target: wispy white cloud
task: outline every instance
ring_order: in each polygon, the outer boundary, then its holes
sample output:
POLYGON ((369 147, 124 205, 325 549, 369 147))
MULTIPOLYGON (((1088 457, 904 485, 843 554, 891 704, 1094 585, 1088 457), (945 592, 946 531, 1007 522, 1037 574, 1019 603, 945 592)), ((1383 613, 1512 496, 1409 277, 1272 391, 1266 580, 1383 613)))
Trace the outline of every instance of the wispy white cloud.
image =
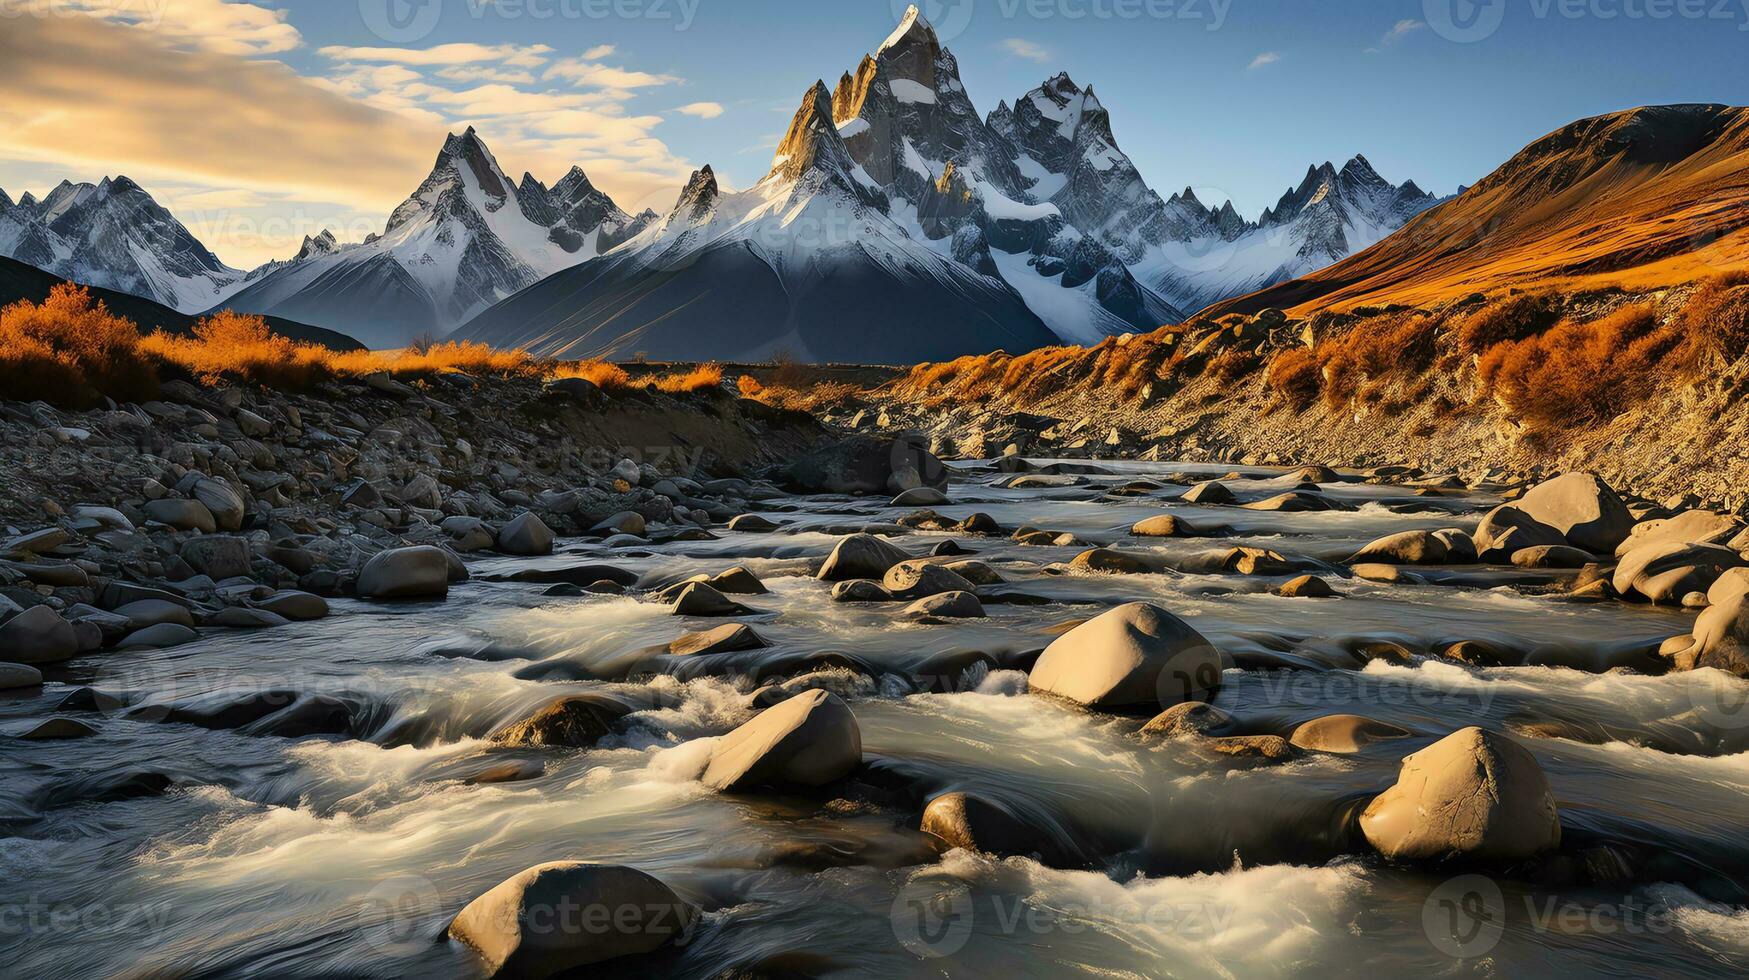
POLYGON ((714 119, 724 115, 725 109, 720 103, 706 101, 693 103, 679 107, 676 111, 683 114, 703 119, 714 119))
POLYGON ((1034 42, 1019 38, 1006 38, 999 43, 999 47, 1013 57, 1041 63, 1048 63, 1052 57, 1052 53, 1046 48, 1034 42))
POLYGON ((1391 29, 1383 35, 1377 45, 1366 49, 1366 53, 1378 54, 1384 49, 1395 45, 1417 31, 1427 26, 1423 21, 1412 19, 1403 19, 1396 22, 1391 29))
POLYGON ((1269 51, 1256 55, 1249 64, 1247 70, 1257 70, 1272 64, 1282 61, 1282 56, 1279 52, 1269 51))
POLYGON ((318 53, 332 60, 350 62, 388 63, 418 66, 445 66, 494 63, 520 68, 535 68, 546 64, 553 49, 543 44, 524 46, 511 44, 485 45, 474 43, 450 43, 427 48, 328 46, 318 49, 318 53))
POLYGON ((563 80, 580 85, 619 89, 630 89, 661 86, 680 82, 677 76, 622 69, 606 65, 588 57, 592 52, 586 52, 585 56, 557 61, 541 75, 544 80, 563 80))

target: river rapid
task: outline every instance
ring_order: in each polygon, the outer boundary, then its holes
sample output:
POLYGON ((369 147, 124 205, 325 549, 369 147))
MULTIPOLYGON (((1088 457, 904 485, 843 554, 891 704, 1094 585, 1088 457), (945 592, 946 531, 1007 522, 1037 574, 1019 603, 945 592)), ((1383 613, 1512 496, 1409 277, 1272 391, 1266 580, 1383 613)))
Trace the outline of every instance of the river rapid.
MULTIPOLYGON (((1749 754, 1723 754, 1749 722, 1744 682, 1710 670, 1660 676, 1541 667, 1475 668, 1433 656, 1460 639, 1612 657, 1689 631, 1692 613, 1619 603, 1572 604, 1545 587, 1555 573, 1470 569, 1444 584, 1383 584, 1344 577, 1340 562, 1369 541, 1400 530, 1474 527, 1499 498, 1477 491, 1418 497, 1412 488, 1347 481, 1321 489, 1353 509, 1293 514, 1180 503, 1186 465, 1110 463, 1073 485, 1003 490, 993 469, 963 463, 940 513, 1071 533, 1083 544, 1026 547, 1008 538, 903 531, 889 523, 911 510, 850 497, 786 497, 762 512, 782 528, 651 547, 564 540, 551 558, 479 558, 446 602, 387 605, 339 600, 329 618, 261 633, 214 632, 184 647, 80 658, 42 687, 0 699, 0 734, 15 734, 85 685, 117 699, 98 705, 97 736, 71 742, 7 742, 0 764, 0 974, 21 977, 474 977, 481 969, 472 952, 442 937, 448 921, 476 896, 531 864, 569 859, 630 865, 654 875, 705 910, 695 929, 673 949, 588 970, 606 976, 1193 977, 1709 976, 1749 970, 1749 754), (1234 659, 1214 702, 1254 732, 1282 734, 1325 714, 1360 713, 1414 733, 1349 755, 1306 753, 1275 763, 1205 752, 1193 741, 1137 738, 1147 718, 1097 714, 1027 692, 1026 666, 1067 624, 1140 599, 1172 610, 1234 659), (1631 881, 1561 871, 1399 867, 1374 855, 1350 832, 1354 811, 1394 782, 1402 757, 1472 724, 1514 734, 1544 768, 1559 804, 1566 855, 1632 854, 1631 881), (772 683, 837 692, 855 711, 871 781, 925 799, 959 789, 1000 801, 1029 821, 1056 864, 946 850, 904 805, 797 795, 719 795, 697 780, 714 740, 756 715, 751 693, 772 683), (933 625, 902 616, 903 604, 836 603, 813 573, 843 535, 868 527, 917 556, 951 537, 1027 601, 986 603, 988 618, 933 625), (680 618, 642 593, 551 596, 547 585, 491 579, 587 562, 632 572, 646 588, 743 565, 771 591, 741 598, 769 648, 673 661, 651 677, 634 654, 723 621, 680 618), (1173 564, 1238 543, 1322 563, 1341 599, 1282 598, 1269 591, 1287 578, 1216 574, 1070 575, 1061 566, 1093 544, 1156 554, 1173 564), (160 720, 169 709, 263 693, 343 703, 354 737, 290 737, 160 720), (634 706, 609 737, 587 750, 503 748, 488 737, 559 695, 593 690, 634 706), (1128 528, 1162 512, 1233 529, 1224 539, 1135 539, 1128 528), (474 785, 466 777, 511 760, 541 773, 520 781, 474 785), (170 782, 166 792, 128 792, 128 777, 170 782)), ((1243 503, 1283 492, 1281 471, 1252 468, 1226 482, 1243 503)))

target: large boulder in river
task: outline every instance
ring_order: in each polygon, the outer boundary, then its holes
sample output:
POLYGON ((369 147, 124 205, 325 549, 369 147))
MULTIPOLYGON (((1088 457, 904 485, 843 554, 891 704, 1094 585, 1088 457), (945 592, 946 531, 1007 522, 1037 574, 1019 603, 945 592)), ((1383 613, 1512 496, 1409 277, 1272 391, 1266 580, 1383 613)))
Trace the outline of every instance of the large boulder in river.
POLYGON ((1363 547, 1347 560, 1352 563, 1371 563, 1425 565, 1447 564, 1451 557, 1447 539, 1430 530, 1411 530, 1390 535, 1376 540, 1363 547))
POLYGON ((1360 816, 1361 829, 1369 843, 1388 859, 1403 861, 1437 861, 1441 860, 1508 861, 1527 859, 1557 847, 1562 837, 1556 802, 1543 771, 1531 753, 1507 736, 1474 727, 1458 732, 1404 759, 1396 784, 1374 799, 1360 816))
POLYGON ((1727 545, 1744 532, 1745 522, 1739 518, 1703 510, 1690 510, 1665 519, 1643 521, 1632 528, 1628 538, 1617 547, 1615 554, 1621 558, 1633 551, 1650 545, 1671 543, 1727 545))
POLYGON ((974 592, 976 587, 972 582, 940 564, 922 560, 906 560, 890 568, 883 577, 882 586, 897 600, 915 600, 952 592, 974 592))
POLYGON ((1232 505, 1237 503, 1237 497, 1222 482, 1210 481, 1195 485, 1185 492, 1180 498, 1183 502, 1207 505, 1232 505))
POLYGON ((557 862, 530 867, 470 902, 448 926, 447 935, 477 952, 488 976, 544 978, 608 960, 651 952, 685 937, 696 921, 699 911, 657 879, 630 867, 572 862, 557 862))
POLYGON ((1700 614, 1695 623, 1693 635, 1684 642, 1673 641, 1672 658, 1677 669, 1689 670, 1712 667, 1743 678, 1749 678, 1749 593, 1712 595, 1712 604, 1700 614))
POLYGON ((1336 714, 1310 720, 1298 726, 1293 732, 1289 740, 1294 747, 1312 751, 1342 754, 1356 754, 1372 743, 1409 737, 1412 733, 1396 725, 1352 714, 1336 714))
POLYGON ((549 702, 525 718, 502 727, 490 737, 494 743, 514 747, 552 746, 581 748, 590 746, 611 732, 613 724, 630 712, 628 707, 612 699, 598 695, 581 694, 565 697, 549 702))
POLYGON ((497 549, 506 554, 521 556, 538 556, 552 554, 555 537, 553 532, 536 514, 525 512, 504 525, 497 534, 497 549))
POLYGON ((450 555, 443 549, 432 545, 385 550, 372 557, 362 568, 357 581, 357 593, 361 598, 379 600, 396 600, 442 598, 446 596, 450 579, 450 555))
POLYGON ((1132 603, 1111 610, 1071 630, 1055 640, 1038 659, 1030 675, 1030 690, 1060 697, 1098 709, 1165 708, 1184 701, 1209 699, 1220 687, 1223 662, 1220 653, 1196 630, 1163 608, 1147 603, 1132 603))
POLYGON ((1139 521, 1131 528, 1130 535, 1137 537, 1200 537, 1202 533, 1188 522, 1174 514, 1162 514, 1139 521))
POLYGON ((1475 547, 1480 561, 1491 564, 1508 564, 1518 551, 1543 546, 1567 545, 1567 540, 1561 531, 1542 523, 1510 503, 1496 508, 1485 516, 1473 536, 1475 547))
POLYGON ((951 847, 980 852, 1000 857, 1039 855, 1047 865, 1060 864, 1062 855, 1057 854, 1049 832, 1015 813, 1000 802, 961 792, 950 792, 934 798, 925 806, 920 825, 921 831, 939 839, 951 847))
POLYGON ((1565 536, 1566 543, 1601 554, 1611 554, 1629 535, 1636 522, 1616 492, 1596 476, 1588 473, 1570 473, 1534 487, 1514 503, 1515 507, 1539 523, 1553 528, 1565 536))
POLYGON ((767 785, 819 787, 848 775, 862 763, 862 746, 859 727, 848 705, 837 696, 821 689, 797 695, 769 709, 723 737, 714 748, 701 779, 706 784, 722 792, 739 792, 767 785))
POLYGON ((948 470, 942 462, 929 452, 923 439, 913 436, 885 439, 866 436, 853 436, 797 459, 782 471, 780 477, 788 486, 803 492, 823 493, 896 495, 922 486, 945 490, 948 480, 948 470))
POLYGON ((53 609, 45 605, 38 605, 22 611, 0 625, 0 655, 12 662, 26 665, 51 664, 69 660, 79 653, 80 647, 74 628, 53 609))
POLYGON ((841 540, 824 563, 817 576, 822 581, 837 582, 862 579, 882 579, 889 569, 910 558, 906 552, 878 537, 867 534, 855 534, 841 540))
POLYGON ((1640 598, 1657 604, 1680 605, 1690 593, 1708 591, 1727 570, 1749 566, 1740 554, 1721 545, 1686 543, 1668 540, 1661 543, 1653 542, 1622 555, 1611 582, 1619 594, 1627 598, 1640 598))

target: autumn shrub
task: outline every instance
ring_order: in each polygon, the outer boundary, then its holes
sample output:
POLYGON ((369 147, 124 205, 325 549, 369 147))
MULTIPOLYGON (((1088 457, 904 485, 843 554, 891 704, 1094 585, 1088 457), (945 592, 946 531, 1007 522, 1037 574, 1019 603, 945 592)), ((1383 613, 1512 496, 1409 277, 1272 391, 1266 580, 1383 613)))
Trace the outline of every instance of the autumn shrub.
POLYGON ((1482 353, 1500 343, 1523 340, 1547 330, 1559 321, 1561 305, 1559 297, 1551 292, 1536 292, 1511 296, 1489 302, 1459 321, 1455 326, 1459 347, 1470 353, 1482 353))
POLYGON ((719 388, 723 380, 723 369, 717 363, 706 363, 698 366, 689 371, 674 372, 655 379, 650 384, 659 390, 669 394, 691 393, 719 388))
POLYGON ((1265 374, 1265 386, 1278 397, 1297 409, 1303 409, 1311 405, 1318 397, 1322 386, 1320 358, 1309 349, 1302 347, 1293 347, 1277 354, 1270 362, 1265 374))
POLYGON ((1624 307, 1599 319, 1587 322, 1565 321, 1537 336, 1495 345, 1483 355, 1477 369, 1481 391, 1492 396, 1531 428, 1546 429, 1613 418, 1649 393, 1655 384, 1655 370, 1683 340, 1678 330, 1660 325, 1656 308, 1643 304, 1624 307))
POLYGON ((1262 364, 1262 358, 1254 349, 1239 347, 1230 347, 1223 350, 1210 359, 1204 366, 1204 375, 1224 384, 1236 381, 1252 373, 1262 364))
POLYGON ((83 407, 95 403, 101 395, 136 400, 154 396, 158 382, 151 361, 140 349, 141 339, 135 323, 111 314, 104 303, 92 300, 86 288, 61 283, 39 304, 21 301, 0 310, 0 391, 5 397, 26 400, 40 399, 68 407, 83 407))
POLYGON ((1414 373, 1427 370, 1433 363, 1437 354, 1438 321, 1430 317, 1410 313, 1364 321, 1345 333, 1332 337, 1319 347, 1318 354, 1322 369, 1324 397, 1332 407, 1338 407, 1356 395, 1366 383, 1389 373, 1414 373))
POLYGON ((1712 277, 1703 281, 1692 291, 1671 324, 1684 337, 1680 359, 1686 366, 1697 369, 1717 368, 1733 363, 1749 351, 1749 272, 1736 272, 1712 277))
POLYGON ((632 379, 628 372, 618 365, 600 360, 588 360, 584 361, 560 363, 555 369, 553 376, 557 378, 578 378, 589 381, 605 391, 621 391, 633 387, 632 379))
POLYGON ((302 344, 272 333, 263 318, 224 311, 200 320, 189 337, 156 331, 142 340, 142 350, 209 385, 226 380, 258 383, 285 388, 300 388, 333 373, 335 353, 315 345, 302 344))

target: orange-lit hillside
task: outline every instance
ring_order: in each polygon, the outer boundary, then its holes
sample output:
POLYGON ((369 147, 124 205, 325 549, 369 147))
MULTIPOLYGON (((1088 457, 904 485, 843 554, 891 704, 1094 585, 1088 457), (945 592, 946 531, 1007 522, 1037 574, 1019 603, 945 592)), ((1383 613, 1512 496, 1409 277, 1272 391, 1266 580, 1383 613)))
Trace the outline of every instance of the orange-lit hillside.
POLYGON ((1378 245, 1317 273, 1211 307, 1205 317, 1278 308, 1300 316, 1322 309, 1397 304, 1426 307, 1475 293, 1531 288, 1573 291, 1610 287, 1644 290, 1687 283, 1749 265, 1749 109, 1712 104, 1644 108, 1582 120, 1538 140, 1454 201, 1426 213, 1378 245))

